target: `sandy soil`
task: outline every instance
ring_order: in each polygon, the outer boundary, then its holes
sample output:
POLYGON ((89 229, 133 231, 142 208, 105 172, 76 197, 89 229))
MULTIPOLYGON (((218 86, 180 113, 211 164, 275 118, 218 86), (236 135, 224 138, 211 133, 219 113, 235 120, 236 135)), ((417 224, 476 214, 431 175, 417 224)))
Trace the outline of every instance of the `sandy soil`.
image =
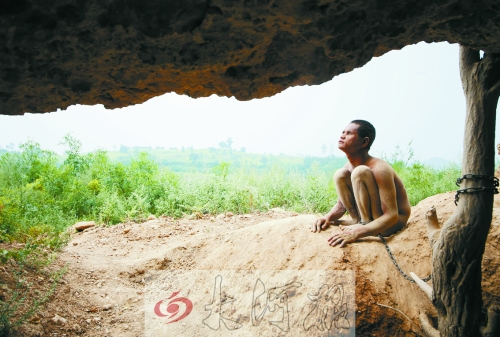
MULTIPOLYGON (((141 224, 127 223, 109 227, 94 227, 72 235, 71 241, 58 257, 57 267, 67 266, 68 270, 51 300, 24 328, 25 336, 145 336, 145 285, 150 271, 199 270, 294 270, 298 271, 339 270, 351 270, 355 272, 356 336, 417 336, 419 331, 418 316, 421 309, 433 313, 433 308, 420 290, 402 277, 390 260, 385 248, 378 238, 366 238, 343 249, 329 247, 325 242, 337 228, 333 227, 321 233, 311 233, 308 228, 316 215, 299 215, 277 209, 265 213, 215 217, 203 216, 199 219, 174 220, 164 216, 141 224), (405 318, 399 311, 403 312, 409 319, 405 318)), ((431 254, 425 226, 425 213, 432 205, 436 206, 440 222, 444 222, 454 210, 453 192, 428 198, 412 209, 412 215, 406 228, 386 240, 401 267, 407 274, 411 271, 422 277, 429 275, 431 268, 431 254)), ((500 283, 495 276, 500 267, 500 196, 496 196, 493 222, 483 261, 483 296, 485 303, 500 302, 500 283)))

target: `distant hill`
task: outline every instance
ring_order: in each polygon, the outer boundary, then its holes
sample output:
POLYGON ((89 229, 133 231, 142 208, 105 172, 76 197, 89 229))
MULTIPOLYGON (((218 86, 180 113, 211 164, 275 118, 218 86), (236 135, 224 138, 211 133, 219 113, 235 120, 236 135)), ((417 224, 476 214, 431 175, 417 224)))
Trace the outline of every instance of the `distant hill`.
POLYGON ((231 163, 231 170, 252 170, 256 171, 267 170, 273 167, 279 167, 288 171, 307 172, 315 162, 316 168, 326 172, 332 172, 341 167, 346 163, 346 158, 342 158, 333 156, 323 157, 278 155, 249 153, 242 151, 216 148, 200 149, 187 148, 157 149, 141 147, 126 147, 122 146, 119 151, 111 151, 107 152, 110 159, 116 161, 127 164, 141 152, 146 152, 152 160, 162 167, 166 167, 175 172, 193 172, 206 171, 218 165, 222 162, 226 162, 231 163))

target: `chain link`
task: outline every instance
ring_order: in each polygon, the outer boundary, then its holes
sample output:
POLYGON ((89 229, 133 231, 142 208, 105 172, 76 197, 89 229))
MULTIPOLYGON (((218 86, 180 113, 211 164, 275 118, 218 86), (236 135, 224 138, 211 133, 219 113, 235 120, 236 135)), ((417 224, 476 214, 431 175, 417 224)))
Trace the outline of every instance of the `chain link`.
POLYGON ((499 180, 497 177, 484 175, 470 174, 465 174, 461 177, 456 179, 456 185, 459 187, 463 180, 468 179, 484 179, 492 181, 494 187, 498 187, 499 185, 499 180))
MULTIPOLYGON (((391 260, 396 267, 397 269, 404 278, 412 283, 416 282, 409 276, 405 273, 403 271, 396 261, 396 260, 391 251, 385 240, 381 234, 378 234, 378 236, 381 240, 385 247, 389 255, 391 260)), ((422 280, 422 281, 427 282, 432 279, 432 274, 429 275, 429 276, 423 279, 422 280)))
POLYGON ((491 180, 493 187, 475 187, 460 189, 456 191, 455 198, 455 202, 454 200, 455 205, 458 205, 460 194, 467 193, 473 193, 483 191, 491 191, 495 194, 498 194, 499 180, 497 177, 484 175, 470 174, 464 174, 461 178, 457 178, 456 183, 459 187, 463 180, 468 179, 482 179, 491 180))
POLYGON ((455 197, 455 202, 454 200, 455 205, 458 205, 459 198, 460 194, 467 193, 473 193, 488 190, 492 191, 494 194, 498 194, 499 192, 497 188, 495 187, 478 187, 476 188, 468 188, 457 190, 455 197))

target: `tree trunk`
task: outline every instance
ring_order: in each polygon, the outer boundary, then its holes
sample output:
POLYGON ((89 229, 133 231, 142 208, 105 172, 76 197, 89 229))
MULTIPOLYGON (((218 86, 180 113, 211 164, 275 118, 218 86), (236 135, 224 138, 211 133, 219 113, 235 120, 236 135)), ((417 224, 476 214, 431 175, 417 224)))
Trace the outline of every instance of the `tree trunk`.
MULTIPOLYGON (((438 314, 438 325, 441 336, 474 337, 479 336, 482 305, 481 274, 481 263, 488 232, 491 224, 493 203, 493 190, 484 190, 478 192, 461 194, 456 211, 443 227, 439 238, 433 248, 433 302, 438 314)), ((462 174, 475 174, 493 176, 494 166, 495 146, 494 142, 496 109, 500 90, 500 55, 486 54, 481 60, 479 52, 460 46, 460 71, 467 107, 462 174)), ((487 179, 464 179, 460 188, 481 187, 492 187, 492 181, 487 179)))

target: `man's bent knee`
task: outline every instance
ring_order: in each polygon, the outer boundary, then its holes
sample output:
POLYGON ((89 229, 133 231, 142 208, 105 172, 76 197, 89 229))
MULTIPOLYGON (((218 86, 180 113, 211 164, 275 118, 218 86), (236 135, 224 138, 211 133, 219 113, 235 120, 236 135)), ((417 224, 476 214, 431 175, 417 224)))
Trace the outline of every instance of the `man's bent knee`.
POLYGON ((370 177, 373 177, 373 173, 371 169, 367 166, 363 165, 360 165, 355 168, 354 169, 351 174, 351 179, 362 179, 370 177))
POLYGON ((341 179, 350 179, 351 173, 348 169, 345 168, 341 168, 337 170, 334 175, 334 181, 338 181, 341 179))

